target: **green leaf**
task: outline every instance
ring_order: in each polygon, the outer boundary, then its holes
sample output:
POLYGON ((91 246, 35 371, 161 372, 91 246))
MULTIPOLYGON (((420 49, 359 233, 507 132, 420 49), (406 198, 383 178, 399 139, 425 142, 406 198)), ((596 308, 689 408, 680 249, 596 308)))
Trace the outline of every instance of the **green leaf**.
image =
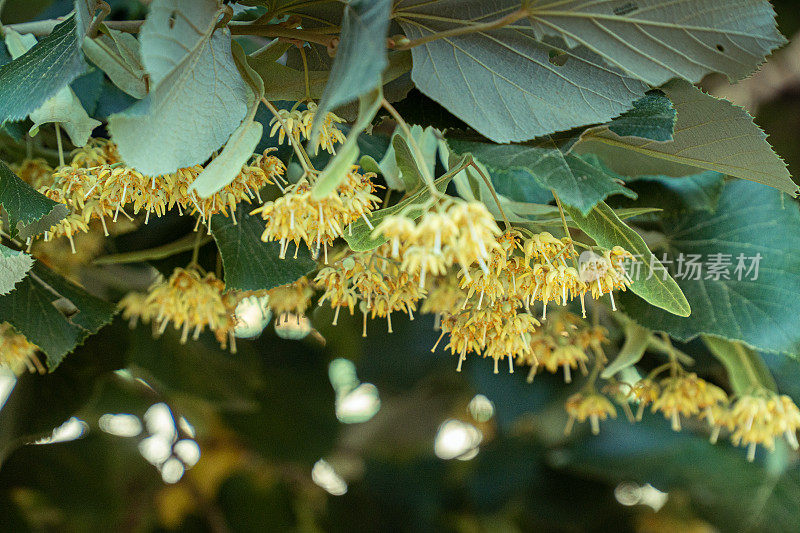
MULTIPOLYGON (((553 40, 541 42, 541 25, 523 18, 506 27, 435 39, 412 49, 413 60, 412 79, 418 88, 492 141, 502 143, 524 140, 593 123, 604 123, 630 108, 632 103, 643 96, 648 88, 645 84, 608 65, 603 59, 583 46, 569 48, 553 40)), ((495 21, 520 10, 520 0, 437 0, 409 0, 396 5, 395 18, 409 39, 428 38, 437 33, 462 29, 482 23, 495 21)))
MULTIPOLYGON (((29 131, 30 136, 35 136, 38 132, 40 125, 47 123, 59 123, 65 130, 73 144, 77 146, 85 145, 93 129, 100 125, 100 122, 89 117, 75 93, 70 87, 66 86, 61 89, 53 96, 44 102, 41 106, 30 113, 30 118, 33 123, 29 131)), ((29 33, 24 36, 10 29, 5 32, 5 42, 14 60, 36 45, 37 39, 29 33)))
POLYGON ((375 89, 359 97, 359 110, 358 117, 348 133, 347 137, 335 156, 331 159, 319 175, 311 193, 312 198, 318 200, 326 197, 334 191, 344 179, 359 156, 358 136, 365 130, 372 120, 380 107, 383 96, 380 84, 375 89))
POLYGON ((226 288, 244 291, 267 289, 293 282, 315 269, 316 265, 305 248, 299 249, 297 260, 288 255, 286 259, 279 259, 279 243, 273 242, 263 243, 260 238, 264 228, 263 223, 259 217, 247 214, 245 209, 238 209, 235 217, 214 217, 211 222, 211 230, 220 252, 223 262, 226 288))
POLYGON ((147 93, 146 73, 140 59, 140 49, 139 42, 133 35, 116 30, 107 30, 107 34, 102 34, 93 39, 86 39, 83 44, 83 50, 90 61, 107 74, 109 79, 119 88, 126 93, 138 99, 144 98, 147 93))
POLYGON ((604 379, 608 379, 618 372, 624 369, 634 365, 640 361, 649 345, 651 336, 651 332, 631 321, 625 324, 625 341, 616 358, 606 367, 602 370, 601 377, 604 379))
POLYGON ((532 4, 529 9, 532 22, 538 34, 562 38, 571 46, 583 45, 597 53, 608 63, 654 86, 658 86, 677 76, 698 83, 707 73, 724 72, 733 82, 752 74, 769 53, 786 42, 776 27, 775 14, 769 2, 729 0, 639 0, 632 2, 605 0, 590 2, 579 0, 551 0, 532 4))
POLYGON ((662 91, 651 91, 644 97, 634 103, 634 108, 611 121, 608 126, 609 130, 622 137, 631 136, 658 141, 669 141, 673 139, 674 128, 677 115, 672 103, 662 91))
POLYGON ((263 125, 251 119, 243 122, 232 134, 221 153, 210 162, 198 176, 189 188, 189 192, 196 191, 201 197, 206 198, 211 196, 226 186, 238 175, 242 168, 253 155, 254 150, 260 141, 263 133, 263 125))
POLYGON ((22 120, 60 90, 65 87, 85 71, 86 66, 81 49, 82 34, 76 24, 76 17, 72 16, 55 27, 51 34, 43 39, 25 54, 0 68, 0 122, 22 120))
POLYGON ((115 306, 95 297, 41 265, 35 264, 27 277, 10 293, 0 297, 0 321, 8 322, 31 342, 37 345, 47 356, 47 363, 50 370, 55 369, 65 357, 88 337, 110 322, 115 313, 115 306))
POLYGON ((351 0, 345 5, 341 29, 340 40, 328 82, 319 104, 318 112, 315 116, 311 136, 312 144, 316 144, 319 131, 329 111, 353 101, 382 84, 382 73, 387 65, 386 38, 388 32, 392 0, 351 0))
POLYGON ((755 388, 762 387, 777 393, 777 386, 765 363, 757 353, 738 342, 732 342, 721 338, 703 335, 702 339, 709 351, 724 365, 734 392, 739 395, 751 394, 755 388))
POLYGON ((154 0, 140 34, 142 61, 151 79, 151 90, 147 96, 126 110, 109 117, 109 129, 124 161, 147 175, 159 175, 204 162, 227 141, 233 131, 241 124, 247 110, 248 89, 232 58, 230 33, 226 28, 214 31, 220 14, 217 0, 204 0, 188 3, 177 0, 154 0))
MULTIPOLYGON (((415 220, 421 216, 427 208, 423 205, 431 198, 431 191, 425 187, 393 206, 376 211, 369 215, 370 222, 374 228, 370 228, 364 220, 360 219, 352 223, 349 229, 345 231, 344 237, 350 247, 354 251, 359 252, 372 250, 385 243, 388 239, 381 235, 376 237, 371 236, 374 230, 387 216, 399 214, 402 210, 404 216, 415 220)), ((436 188, 441 192, 445 191, 448 185, 453 178, 455 174, 449 173, 442 176, 435 181, 436 188)), ((456 168, 461 165, 451 165, 456 168)))
MULTIPOLYGON (((403 136, 395 135, 392 140, 392 146, 394 153, 396 165, 404 185, 403 190, 410 191, 415 191, 424 181, 424 176, 420 166, 408 142, 403 136)), ((432 139, 432 145, 435 153, 435 139, 432 139)), ((433 176, 433 172, 428 168, 429 176, 433 176)), ((435 160, 435 155, 431 159, 435 160)))
POLYGON ((492 177, 492 182, 501 190, 509 189, 508 183, 534 181, 546 190, 555 190, 563 202, 579 209, 585 215, 596 205, 611 194, 621 194, 635 198, 635 193, 623 185, 597 161, 589 157, 578 157, 564 153, 556 147, 531 146, 527 145, 499 145, 486 143, 449 140, 449 145, 458 153, 470 153, 487 168, 492 177))
POLYGON ((398 125, 391 136, 391 141, 379 163, 367 155, 361 158, 361 166, 367 170, 365 163, 374 172, 382 174, 391 189, 412 192, 422 181, 422 169, 424 164, 430 175, 434 175, 438 142, 434 128, 428 127, 424 129, 420 126, 415 125, 410 128, 412 137, 422 151, 424 158, 424 162, 419 162, 410 147, 405 131, 398 125), (409 150, 402 156, 397 153, 394 146, 394 142, 403 142, 409 150), (405 159, 403 166, 412 165, 407 169, 411 173, 407 175, 400 167, 400 157, 405 159), (396 137, 401 137, 401 141, 395 141, 396 137))
POLYGON ((710 96, 684 81, 676 80, 662 88, 672 101, 678 115, 672 142, 659 142, 631 137, 620 137, 604 127, 589 129, 573 147, 573 151, 580 153, 596 153, 614 171, 627 176, 655 175, 680 176, 696 174, 699 169, 710 170, 764 184, 794 195, 799 191, 792 180, 785 164, 774 152, 766 140, 766 136, 744 109, 734 106, 730 102, 710 96))
POLYGON ((760 351, 800 354, 800 331, 796 326, 800 305, 800 211, 794 202, 786 201, 777 191, 749 182, 738 181, 727 184, 712 217, 705 212, 663 214, 661 224, 669 260, 689 259, 689 255, 698 255, 696 263, 703 263, 699 279, 682 279, 696 276, 696 272, 684 263, 677 281, 694 311, 691 317, 684 319, 671 316, 624 295, 622 299, 624 310, 642 325, 651 329, 665 331, 677 339, 684 341, 706 334, 740 341, 760 351), (728 267, 720 262, 720 279, 705 266, 716 254, 724 254, 716 257, 731 263, 728 267), (758 264, 758 279, 752 280, 756 272, 746 270, 758 264), (741 254, 744 270, 737 271, 741 254), (731 279, 724 279, 726 273, 731 279))
MULTIPOLYGON (((605 203, 600 203, 591 210, 588 215, 584 216, 574 208, 565 205, 565 209, 576 224, 600 246, 609 249, 618 244, 635 256, 637 260, 644 264, 643 272, 647 273, 652 270, 655 274, 646 280, 647 276, 636 276, 630 288, 630 290, 650 304, 647 308, 654 306, 665 310, 669 313, 683 317, 689 316, 692 311, 689 303, 676 282, 657 265, 657 261, 641 237, 618 217, 605 203)), ((637 301, 641 300, 630 298, 637 301)))
POLYGON ((0 206, 8 216, 9 222, 8 232, 12 238, 18 235, 24 240, 47 230, 68 214, 67 206, 51 200, 38 192, 14 174, 4 163, 0 160, 0 206))
POLYGON ((14 250, 0 244, 0 296, 5 295, 12 291, 17 283, 21 281, 33 265, 34 260, 31 256, 21 251, 14 250))
POLYGON ((650 205, 657 206, 665 210, 684 211, 688 210, 693 211, 703 210, 714 213, 725 185, 724 175, 710 170, 693 176, 678 177, 650 176, 628 179, 627 184, 636 189, 639 195, 637 205, 650 205))

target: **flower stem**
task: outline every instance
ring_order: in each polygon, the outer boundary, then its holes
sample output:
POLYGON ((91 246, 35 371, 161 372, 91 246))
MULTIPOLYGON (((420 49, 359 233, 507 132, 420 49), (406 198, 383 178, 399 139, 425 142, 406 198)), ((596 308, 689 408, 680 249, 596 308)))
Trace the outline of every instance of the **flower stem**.
POLYGON ((61 129, 60 125, 57 121, 55 124, 55 130, 58 149, 59 161, 59 166, 65 166, 65 161, 62 140, 61 129))
MULTIPOLYGON (((509 25, 529 15, 529 11, 524 8, 512 12, 501 18, 490 22, 465 25, 448 30, 431 34, 421 38, 410 41, 396 48, 400 50, 404 50, 419 46, 435 40, 488 31, 494 29, 498 29, 509 25)), ((409 18, 413 23, 413 18, 421 18, 416 14, 409 13, 406 17, 401 16, 397 18, 409 18)))
POLYGON ((270 111, 280 123, 286 135, 288 140, 297 156, 304 171, 304 175, 309 175, 315 171, 307 155, 292 134, 278 111, 271 102, 262 97, 261 101, 270 111))
POLYGON ((501 205, 499 198, 493 185, 489 179, 474 161, 470 161, 470 164, 476 171, 482 179, 489 190, 500 213, 507 231, 511 229, 511 224, 501 205))
POLYGON ((576 271, 580 272, 580 270, 577 259, 578 259, 578 255, 575 249, 569 228, 567 224, 565 215, 562 204, 555 190, 551 190, 557 205, 562 223, 562 226, 566 236, 569 240, 569 246, 571 253, 572 251, 573 263, 576 271))

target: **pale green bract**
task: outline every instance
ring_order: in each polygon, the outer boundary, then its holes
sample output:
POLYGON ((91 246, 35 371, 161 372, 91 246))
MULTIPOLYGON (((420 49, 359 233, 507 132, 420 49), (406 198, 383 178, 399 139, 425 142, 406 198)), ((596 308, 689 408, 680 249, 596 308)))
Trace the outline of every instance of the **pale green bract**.
POLYGON ((140 33, 142 61, 151 78, 152 87, 148 96, 130 108, 109 118, 109 129, 123 159, 129 165, 148 175, 164 174, 205 161, 226 142, 231 134, 241 123, 247 111, 248 89, 232 59, 230 33, 225 29, 214 30, 220 13, 217 0, 155 0, 140 33))

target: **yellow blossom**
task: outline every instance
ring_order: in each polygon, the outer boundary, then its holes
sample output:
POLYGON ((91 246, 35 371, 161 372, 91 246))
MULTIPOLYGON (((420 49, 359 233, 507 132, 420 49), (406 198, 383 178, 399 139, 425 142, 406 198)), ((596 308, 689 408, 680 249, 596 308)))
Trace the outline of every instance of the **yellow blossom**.
POLYGON ((609 416, 616 419, 616 410, 611 402, 604 396, 596 392, 586 393, 579 392, 569 397, 566 403, 565 407, 569 417, 564 433, 569 435, 576 420, 581 423, 589 419, 591 427, 592 433, 596 435, 599 433, 599 424, 600 420, 606 420, 609 416))
POLYGON ((267 304, 270 310, 277 316, 290 313, 299 317, 304 316, 306 311, 311 306, 311 299, 314 293, 307 278, 302 277, 295 282, 268 290, 267 294, 269 298, 267 304))
MULTIPOLYGON (((283 144, 284 140, 290 135, 296 142, 309 138, 311 134, 313 121, 318 109, 317 104, 309 102, 305 111, 278 109, 278 116, 273 118, 270 122, 271 129, 270 136, 279 135, 279 144, 283 144)), ((320 146, 331 154, 335 154, 334 145, 344 143, 345 137, 337 125, 345 121, 333 113, 328 111, 320 129, 320 146)))
POLYGON ((149 290, 145 299, 138 295, 127 295, 119 304, 123 311, 123 318, 128 318, 133 326, 137 318, 145 322, 152 321, 155 335, 161 335, 171 321, 176 330, 181 329, 181 343, 185 343, 188 339, 189 332, 193 330, 193 339, 197 339, 206 327, 212 331, 224 349, 231 340, 231 350, 235 352, 235 339, 233 332, 235 325, 234 312, 239 299, 236 295, 224 294, 224 284, 211 273, 202 276, 194 269, 176 268, 169 279, 156 282, 149 290))
POLYGON ((12 372, 18 375, 26 371, 44 374, 46 370, 40 361, 37 354, 38 350, 37 346, 29 342, 23 335, 16 332, 8 322, 2 322, 0 325, 0 366, 4 366, 10 368, 12 372))
POLYGON ((731 439, 734 444, 748 447, 748 460, 753 461, 757 445, 762 445, 770 450, 774 450, 776 437, 784 437, 793 449, 798 449, 798 444, 796 432, 800 426, 800 410, 789 397, 762 390, 755 393, 742 396, 733 405, 730 412, 732 431, 731 439))
POLYGON ((698 377, 695 373, 682 374, 663 379, 660 384, 661 390, 660 396, 652 403, 652 412, 661 411, 666 419, 671 420, 673 430, 680 431, 681 427, 680 416, 691 416, 701 413, 717 404, 727 402, 727 396, 722 389, 698 377))
POLYGON ((260 215, 267 222, 261 238, 264 242, 279 241, 281 245, 280 257, 284 259, 289 243, 293 242, 297 248, 303 241, 316 257, 323 248, 326 264, 328 248, 336 239, 343 236, 344 229, 358 218, 364 218, 369 223, 366 215, 378 206, 379 199, 373 194, 375 188, 371 181, 374 174, 359 174, 355 165, 337 190, 329 196, 320 200, 313 199, 311 195, 311 185, 305 178, 287 188, 285 194, 274 201, 267 202, 251 212, 260 215))

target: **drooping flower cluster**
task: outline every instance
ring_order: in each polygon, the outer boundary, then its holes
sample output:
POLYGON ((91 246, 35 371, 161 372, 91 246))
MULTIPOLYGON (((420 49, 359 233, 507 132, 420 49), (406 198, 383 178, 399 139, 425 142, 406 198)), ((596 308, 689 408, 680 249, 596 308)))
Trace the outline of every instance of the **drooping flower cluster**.
POLYGON ((328 249, 336 239, 343 236, 346 227, 361 217, 369 223, 367 215, 378 206, 379 199, 373 194, 376 189, 371 180, 375 174, 367 173, 362 175, 358 171, 358 167, 354 166, 334 192, 325 198, 319 199, 312 198, 312 185, 305 179, 288 186, 284 195, 257 208, 250 214, 260 214, 267 224, 261 238, 263 242, 280 241, 280 257, 284 259, 290 243, 294 243, 297 249, 302 241, 316 258, 323 249, 325 263, 327 263, 328 249))
POLYGON ((484 273, 489 271, 487 263, 490 259, 490 252, 500 247, 496 239, 500 232, 493 217, 482 203, 450 200, 444 207, 426 212, 417 223, 401 214, 386 217, 374 231, 374 237, 382 236, 389 239, 392 257, 401 262, 403 271, 419 275, 420 285, 424 286, 427 275, 439 276, 447 273, 449 266, 460 265, 462 274, 469 279, 472 264, 476 262, 484 273))
MULTIPOLYGON (((278 141, 281 145, 290 136, 297 144, 311 136, 314 118, 318 111, 317 103, 309 102, 306 109, 302 111, 296 109, 288 110, 284 109, 278 110, 278 115, 269 122, 271 127, 270 136, 274 136, 278 132, 278 141)), ((319 146, 330 153, 335 155, 335 144, 342 144, 345 140, 345 136, 337 125, 345 121, 333 113, 328 111, 320 129, 320 135, 319 146)))
POLYGON ((586 293, 599 298, 612 289, 626 289, 631 280, 624 274, 623 260, 632 258, 631 254, 618 247, 592 258, 594 264, 584 269, 594 275, 585 278, 567 263, 574 253, 570 238, 559 239, 546 232, 525 238, 516 230, 501 232, 484 205, 477 202, 448 201, 446 205, 428 212, 417 222, 400 214, 386 217, 372 234, 387 238, 392 258, 398 261, 402 270, 418 275, 421 286, 426 284, 425 274, 432 276, 429 300, 423 304, 423 310, 436 313, 443 333, 451 336, 446 348, 459 356, 458 369, 468 353, 494 357, 496 370, 498 360, 507 358, 512 372, 515 362, 532 366, 531 379, 540 364, 551 372, 563 367, 566 379, 570 381, 570 370, 579 366, 583 369, 588 358, 585 352, 588 347, 605 339, 603 332, 583 328, 578 336, 571 331, 578 327, 562 320, 554 321, 550 331, 540 335, 535 334, 540 323, 531 315, 533 303, 542 302, 542 320, 546 319, 549 301, 564 306, 577 296, 582 300, 586 293))
POLYGON ((290 284, 279 286, 265 292, 268 297, 267 304, 272 313, 279 317, 288 314, 299 316, 304 316, 307 310, 311 305, 314 292, 309 281, 306 277, 303 277, 290 284))
POLYGON ((527 381, 532 381, 537 370, 541 369, 553 373, 563 371, 565 383, 572 382, 572 371, 579 368, 583 374, 587 374, 587 365, 589 361, 587 350, 591 347, 601 345, 607 341, 605 328, 588 326, 581 318, 567 311, 560 311, 545 322, 543 327, 532 334, 531 339, 531 352, 530 357, 521 359, 520 364, 529 365, 531 369, 527 381))
POLYGON ((38 350, 37 346, 31 343, 21 334, 16 332, 8 322, 0 322, 0 367, 7 367, 14 373, 18 375, 27 371, 32 372, 45 373, 46 370, 39 359, 37 354, 38 350))
POLYGON ((53 172, 51 180, 40 180, 39 192, 53 200, 68 205, 71 213, 44 235, 44 241, 63 236, 71 240, 76 233, 87 232, 91 220, 99 220, 108 236, 107 221, 117 221, 120 213, 129 218, 126 208, 130 208, 133 215, 145 211, 145 224, 149 221, 150 215, 163 216, 167 211, 177 208, 181 214, 186 210, 199 216, 207 225, 214 214, 226 216, 235 213, 237 204, 243 202, 261 201, 259 190, 281 178, 286 167, 277 159, 265 152, 243 167, 234 180, 209 198, 201 198, 194 192, 189 193, 189 187, 204 169, 199 165, 180 169, 172 174, 155 177, 146 176, 120 163, 113 143, 94 141, 76 152, 70 165, 62 167, 53 172))
POLYGON ((235 310, 240 299, 238 295, 224 292, 224 283, 210 273, 202 275, 195 269, 176 268, 169 279, 158 281, 152 285, 146 294, 133 292, 127 295, 119 302, 123 318, 129 320, 132 328, 139 319, 144 323, 152 322, 154 335, 162 335, 171 321, 176 330, 181 330, 181 343, 187 342, 190 331, 195 341, 206 328, 212 331, 222 347, 226 348, 229 340, 232 353, 236 351, 234 329, 236 325, 235 310))
POLYGON ((565 434, 569 434, 571 431, 575 422, 583 423, 588 419, 590 422, 592 434, 599 435, 599 421, 605 420, 609 417, 616 418, 616 410, 613 405, 607 397, 596 392, 579 392, 569 397, 566 402, 565 407, 569 417, 565 430, 565 434))
POLYGON ((636 418, 640 420, 645 408, 650 405, 652 412, 660 412, 671 421, 673 430, 681 430, 681 419, 695 418, 705 420, 711 428, 710 440, 715 443, 723 429, 727 431, 734 445, 747 447, 747 454, 750 461, 754 459, 757 445, 761 445, 774 451, 776 438, 784 438, 792 448, 798 449, 797 431, 800 427, 800 410, 791 398, 765 389, 759 388, 732 401, 722 389, 678 367, 671 375, 658 381, 651 377, 644 378, 634 384, 630 391, 629 398, 640 405, 636 418))
POLYGON ((747 446, 748 450, 748 459, 753 460, 757 445, 761 445, 770 450, 775 450, 775 439, 783 437, 790 446, 795 450, 799 448, 797 436, 797 431, 800 426, 800 410, 790 397, 783 395, 779 395, 770 391, 760 390, 753 393, 739 397, 726 413, 719 414, 720 420, 714 422, 716 427, 726 426, 731 433, 730 438, 735 445, 747 446))
POLYGON ((334 311, 334 324, 336 324, 341 307, 346 307, 352 315, 357 304, 363 315, 363 336, 367 331, 367 318, 387 318, 388 332, 392 332, 391 313, 396 312, 406 313, 412 320, 419 300, 425 296, 425 290, 419 286, 418 278, 402 270, 388 255, 389 249, 384 245, 371 252, 356 253, 320 270, 314 281, 316 286, 322 293, 318 303, 322 305, 327 302, 334 311))

